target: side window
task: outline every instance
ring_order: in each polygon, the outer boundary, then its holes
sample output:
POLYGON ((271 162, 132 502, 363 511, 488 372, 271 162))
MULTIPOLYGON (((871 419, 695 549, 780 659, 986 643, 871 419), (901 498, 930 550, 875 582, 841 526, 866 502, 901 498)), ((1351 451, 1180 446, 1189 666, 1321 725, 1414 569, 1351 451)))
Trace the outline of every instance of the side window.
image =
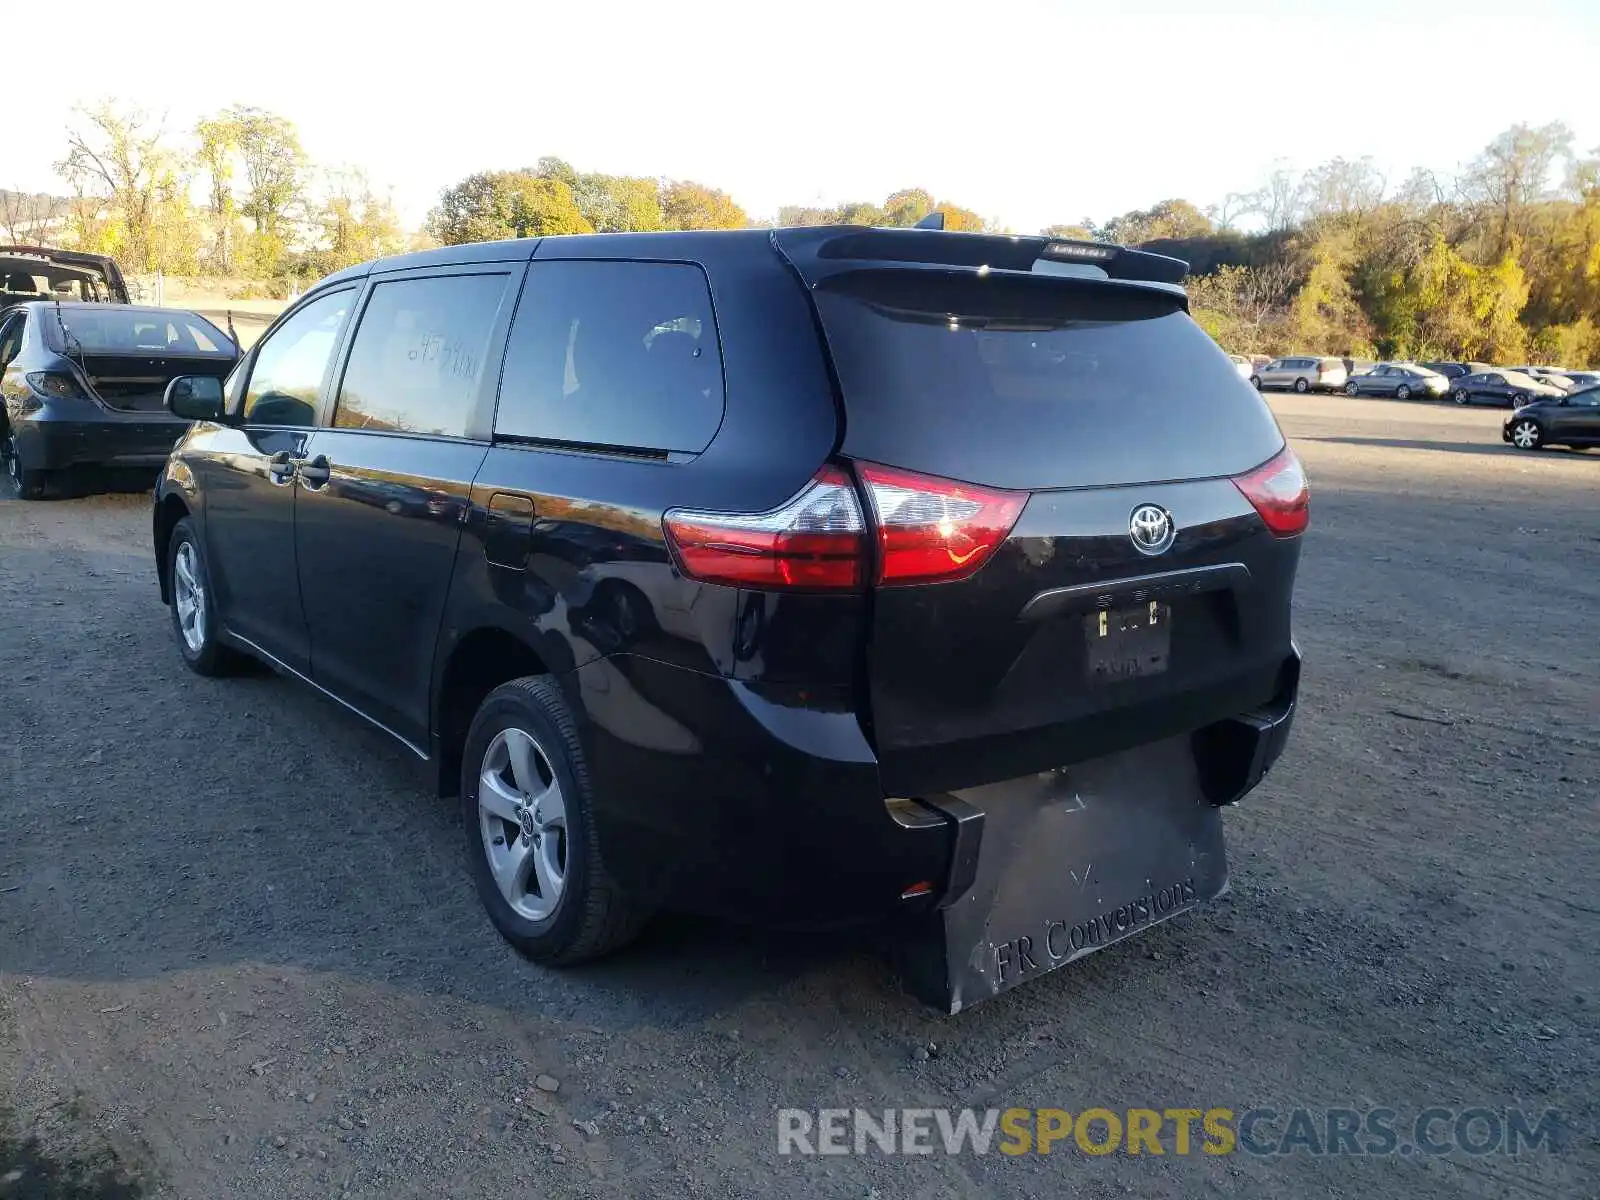
POLYGON ((20 351, 24 324, 26 317, 19 313, 0 325, 0 371, 7 367, 20 351))
POLYGON ((1496 374, 1485 375, 1483 382, 1487 385, 1491 386, 1502 385, 1506 382, 1502 377, 1496 374))
POLYGON ((707 446, 721 423, 724 403, 722 363, 707 281, 701 267, 685 264, 595 261, 534 261, 510 333, 496 422, 497 435, 575 444, 673 452, 699 452, 707 446))
POLYGON ((465 437, 484 370, 487 350, 508 277, 502 273, 398 279, 376 284, 358 325, 340 388, 333 424, 340 428, 465 437))
POLYGON ((1587 390, 1571 393, 1568 397, 1568 403, 1580 407, 1600 407, 1600 390, 1587 390))
POLYGON ((244 399, 243 418, 248 425, 309 426, 316 423, 316 404, 338 334, 356 293, 348 288, 318 297, 295 312, 261 344, 253 364, 244 399))

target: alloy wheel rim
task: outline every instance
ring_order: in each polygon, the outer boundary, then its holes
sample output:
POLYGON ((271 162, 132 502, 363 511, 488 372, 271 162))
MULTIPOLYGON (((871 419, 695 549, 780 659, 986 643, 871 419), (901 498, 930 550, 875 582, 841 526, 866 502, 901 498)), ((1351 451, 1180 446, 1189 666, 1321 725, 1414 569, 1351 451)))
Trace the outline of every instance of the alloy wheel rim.
POLYGON ((8 434, 3 445, 4 456, 6 460, 7 472, 13 482, 20 485, 21 471, 14 434, 8 434))
POLYGON ((180 633, 191 652, 200 652, 205 640, 205 590, 201 580, 197 556, 192 542, 184 541, 179 547, 174 560, 174 599, 179 621, 180 633))
POLYGON ((1538 439, 1537 427, 1530 422, 1525 421, 1517 425, 1513 430, 1513 441, 1521 448, 1530 448, 1536 444, 1538 439))
POLYGON ((480 769, 478 796, 481 835, 490 872, 503 898, 516 914, 531 921, 545 920, 552 915, 564 891, 567 874, 569 841, 564 797, 547 752, 529 732, 513 727, 499 732, 487 747, 480 769))

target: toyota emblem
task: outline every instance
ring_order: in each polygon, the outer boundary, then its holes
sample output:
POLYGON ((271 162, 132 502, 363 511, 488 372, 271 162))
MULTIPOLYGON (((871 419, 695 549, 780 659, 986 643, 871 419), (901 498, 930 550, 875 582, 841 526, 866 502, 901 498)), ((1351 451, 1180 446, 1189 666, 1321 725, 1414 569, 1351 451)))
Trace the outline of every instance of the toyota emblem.
POLYGON ((1169 513, 1162 507, 1152 504, 1144 504, 1135 508, 1131 514, 1129 526, 1130 536, 1134 546, 1140 553, 1151 556, 1162 554, 1171 547, 1176 535, 1176 526, 1169 513))

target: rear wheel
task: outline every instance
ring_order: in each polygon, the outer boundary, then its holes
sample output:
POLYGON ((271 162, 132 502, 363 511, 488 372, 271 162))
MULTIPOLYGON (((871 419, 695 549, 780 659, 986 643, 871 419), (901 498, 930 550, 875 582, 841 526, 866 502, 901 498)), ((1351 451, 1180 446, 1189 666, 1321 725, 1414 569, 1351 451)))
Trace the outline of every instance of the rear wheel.
POLYGON ((1304 394, 1309 391, 1310 386, 1308 382, 1305 378, 1301 377, 1296 379, 1294 386, 1294 390, 1298 393, 1304 394))
POLYGON ((600 956, 619 947, 637 935, 649 912, 625 894, 604 868, 593 815, 590 783, 576 727, 557 685, 548 676, 530 676, 499 686, 484 700, 470 727, 463 756, 461 795, 469 864, 481 900, 498 931, 519 950, 538 962, 560 965, 600 956))
POLYGON ((1458 405, 1465 406, 1470 403, 1470 394, 1464 389, 1457 388, 1453 393, 1454 402, 1458 405))
POLYGON ((1513 408, 1517 408, 1529 403, 1530 397, 1525 393, 1518 393, 1512 394, 1509 405, 1513 408))
POLYGON ((1523 419, 1515 423, 1512 428, 1511 437, 1512 443, 1519 448, 1527 450, 1535 450, 1540 448, 1542 444, 1542 429, 1533 419, 1523 419))
POLYGON ((1258 391, 1262 390, 1262 381, 1259 375, 1252 375, 1250 381, 1253 387, 1258 391))
POLYGON ((1397 388, 1396 395, 1396 399, 1403 401, 1409 400, 1412 394, 1410 388, 1405 385, 1401 385, 1397 388))
POLYGON ((42 498, 49 474, 43 470, 28 468, 22 464, 15 435, 8 429, 0 446, 0 454, 4 459, 8 479, 20 498, 29 500, 42 498))

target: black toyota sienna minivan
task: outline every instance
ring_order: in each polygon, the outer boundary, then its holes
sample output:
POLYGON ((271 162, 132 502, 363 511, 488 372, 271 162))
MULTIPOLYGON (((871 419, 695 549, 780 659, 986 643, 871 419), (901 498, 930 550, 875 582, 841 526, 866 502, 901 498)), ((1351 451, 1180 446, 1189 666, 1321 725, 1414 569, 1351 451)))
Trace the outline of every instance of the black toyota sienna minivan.
POLYGON ((1290 599, 1309 500, 1303 472, 1262 400, 1187 313, 1181 261, 1101 244, 948 232, 824 227, 525 239, 430 250, 352 268, 325 279, 283 314, 226 380, 183 376, 167 388, 171 411, 196 422, 174 449, 154 497, 154 554, 183 659, 199 674, 223 674, 248 656, 307 682, 408 746, 462 806, 470 871, 490 918, 506 938, 538 962, 570 963, 613 950, 664 904, 790 927, 886 920, 911 989, 952 1012, 1216 896, 1228 887, 1220 812, 1257 784, 1284 746, 1299 684, 1290 599))

